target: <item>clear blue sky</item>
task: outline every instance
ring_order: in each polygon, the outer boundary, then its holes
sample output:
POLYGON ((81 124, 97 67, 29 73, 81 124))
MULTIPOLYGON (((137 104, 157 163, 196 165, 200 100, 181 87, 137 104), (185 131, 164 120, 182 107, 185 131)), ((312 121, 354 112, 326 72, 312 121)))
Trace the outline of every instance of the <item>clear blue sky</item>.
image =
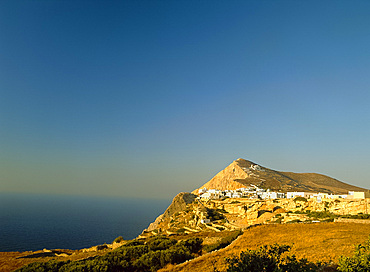
POLYGON ((322 173, 357 186, 370 188, 370 1, 61 1, 19 1, 7 0, 0 3, 0 192, 93 195, 106 196, 171 198, 180 191, 190 191, 200 186, 234 160, 241 157, 276 170, 322 173))

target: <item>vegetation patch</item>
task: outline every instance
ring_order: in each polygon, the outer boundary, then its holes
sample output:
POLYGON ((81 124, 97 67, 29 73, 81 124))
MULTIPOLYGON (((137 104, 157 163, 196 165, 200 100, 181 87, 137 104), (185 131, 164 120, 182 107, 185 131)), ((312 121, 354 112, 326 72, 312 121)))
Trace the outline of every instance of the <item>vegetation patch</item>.
POLYGON ((124 240, 122 236, 118 236, 120 237, 115 238, 114 242, 117 243, 123 242, 124 240))
POLYGON ((102 256, 93 257, 88 259, 77 261, 58 262, 53 260, 43 263, 38 262, 30 264, 15 271, 23 272, 34 271, 59 271, 63 272, 72 271, 130 271, 134 272, 155 271, 169 264, 174 264, 181 263, 187 260, 191 259, 200 254, 203 240, 199 238, 193 238, 186 240, 179 241, 166 237, 162 236, 151 239, 145 243, 142 241, 136 241, 127 244, 102 256))
POLYGON ((293 255, 283 255, 290 251, 291 247, 287 245, 281 245, 275 244, 273 245, 264 245, 255 250, 248 250, 241 252, 239 256, 228 258, 226 258, 227 266, 227 272, 239 272, 243 271, 254 272, 266 271, 277 272, 313 272, 317 271, 326 265, 320 262, 314 263, 304 259, 298 259, 293 255))
POLYGON ((352 257, 342 257, 339 259, 339 263, 338 270, 344 272, 350 272, 354 271, 359 272, 366 272, 370 271, 370 236, 369 238, 365 243, 357 245, 355 249, 355 251, 352 257))
POLYGON ((307 211, 306 213, 308 217, 316 219, 323 219, 327 218, 331 219, 338 218, 339 216, 333 213, 326 211, 317 212, 315 211, 307 211))
POLYGON ((356 219, 370 219, 370 214, 362 214, 360 213, 356 215, 344 215, 340 216, 341 218, 356 219))
POLYGON ((295 219, 287 222, 288 224, 291 223, 301 223, 302 221, 298 219, 295 219))
POLYGON ((296 202, 300 201, 303 202, 307 202, 308 200, 304 197, 298 196, 294 198, 293 201, 296 202))
POLYGON ((211 221, 220 220, 225 218, 223 214, 219 211, 221 210, 211 209, 207 209, 207 213, 209 218, 211 221))

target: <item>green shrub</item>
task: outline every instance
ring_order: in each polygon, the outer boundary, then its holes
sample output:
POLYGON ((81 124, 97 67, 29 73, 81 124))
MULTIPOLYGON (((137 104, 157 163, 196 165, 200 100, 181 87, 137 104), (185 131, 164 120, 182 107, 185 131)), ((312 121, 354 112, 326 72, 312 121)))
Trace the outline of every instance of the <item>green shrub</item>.
POLYGON ((149 248, 149 250, 153 251, 160 250, 164 250, 169 248, 177 243, 178 242, 174 239, 169 238, 164 236, 159 236, 149 240, 146 244, 149 248))
POLYGON ((139 240, 132 240, 130 241, 129 241, 124 245, 121 247, 129 247, 133 246, 144 245, 144 242, 139 240))
POLYGON ((65 262, 59 262, 52 260, 53 261, 43 262, 38 262, 32 263, 26 266, 16 270, 18 272, 29 272, 33 271, 42 272, 50 272, 48 271, 54 272, 55 270, 55 272, 59 271, 62 266, 69 263, 69 261, 65 262))
POLYGON ((333 219, 338 217, 338 215, 336 215, 330 212, 326 211, 324 211, 320 212, 312 211, 308 213, 307 214, 308 217, 316 219, 331 218, 333 219))
POLYGON ((360 213, 356 215, 345 215, 339 216, 343 218, 356 219, 370 219, 370 214, 364 214, 360 213))
MULTIPOLYGON (((192 239, 184 240, 170 246, 164 250, 152 250, 143 255, 134 262, 134 266, 140 271, 156 271, 170 263, 173 264, 177 263, 181 263, 185 261, 193 258, 193 253, 197 253, 201 250, 202 239, 198 238, 194 238, 192 239)), ((168 245, 172 243, 166 243, 168 245)))
POLYGON ((298 223, 302 222, 302 221, 298 219, 294 219, 294 220, 289 221, 286 223, 298 223))
POLYGON ((114 242, 117 243, 123 242, 124 240, 122 236, 118 236, 120 237, 115 238, 114 242))
POLYGON ((339 263, 338 270, 344 272, 369 272, 370 270, 370 236, 369 239, 363 244, 361 244, 357 245, 353 257, 342 257, 339 259, 339 263))
MULTIPOLYGON (((211 209, 207 209, 207 213, 209 218, 211 221, 220 220, 225 218, 223 214, 219 211, 221 210, 211 209)), ((225 212, 227 211, 222 210, 225 212)))
POLYGON ((309 201, 304 197, 298 196, 294 198, 293 201, 295 202, 300 201, 305 202, 309 201))
POLYGON ((238 257, 226 258, 227 266, 227 272, 241 272, 245 271, 252 272, 259 272, 263 271, 270 272, 314 272, 319 270, 322 265, 321 263, 311 263, 304 259, 298 260, 294 255, 290 256, 282 257, 284 253, 288 252, 291 247, 287 245, 283 245, 273 244, 275 245, 263 246, 255 250, 251 250, 243 251, 238 257))
POLYGON ((184 247, 188 249, 190 252, 191 253, 196 254, 200 253, 200 252, 202 248, 203 239, 199 238, 189 238, 191 239, 184 240, 179 242, 179 245, 184 247))
POLYGON ((75 271, 88 272, 117 271, 130 271, 134 272, 155 271, 169 264, 181 263, 192 258, 201 251, 203 241, 199 238, 196 238, 180 241, 161 236, 150 239, 145 245, 142 241, 134 240, 102 256, 92 257, 84 260, 60 262, 54 260, 44 263, 32 263, 16 271, 25 272, 55 272, 64 272, 75 271))
POLYGON ((178 233, 184 233, 186 230, 184 228, 180 228, 175 231, 178 233))

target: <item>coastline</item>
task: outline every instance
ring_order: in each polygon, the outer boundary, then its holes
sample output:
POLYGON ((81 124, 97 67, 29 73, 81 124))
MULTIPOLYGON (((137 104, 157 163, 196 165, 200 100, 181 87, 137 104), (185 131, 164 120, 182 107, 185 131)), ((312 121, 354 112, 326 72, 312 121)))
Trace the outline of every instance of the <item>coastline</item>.
POLYGON ((136 237, 160 214, 166 209, 169 204, 170 200, 166 200, 123 198, 108 198, 65 196, 10 194, 0 193, 0 252, 16 252, 41 250, 45 248, 51 249, 64 248, 75 250, 92 247, 98 244, 111 243, 117 236, 122 236, 126 239, 132 239, 136 237))

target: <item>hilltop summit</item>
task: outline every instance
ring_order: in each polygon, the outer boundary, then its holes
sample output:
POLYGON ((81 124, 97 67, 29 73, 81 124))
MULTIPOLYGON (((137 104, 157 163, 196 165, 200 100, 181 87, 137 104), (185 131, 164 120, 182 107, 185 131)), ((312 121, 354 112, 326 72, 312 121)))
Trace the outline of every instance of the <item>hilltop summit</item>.
MULTIPOLYGON (((352 190, 355 191, 366 191, 365 189, 345 183, 330 177, 321 174, 311 173, 304 173, 282 172, 273 170, 259 165, 253 162, 239 158, 217 174, 209 181, 199 188, 215 189, 222 190, 234 190, 240 188, 249 186, 252 184, 256 185, 262 188, 268 188, 274 190, 285 192, 290 191, 295 191, 318 192, 338 194, 347 193, 352 190)), ((197 189, 192 192, 197 194, 198 190, 197 189)))

